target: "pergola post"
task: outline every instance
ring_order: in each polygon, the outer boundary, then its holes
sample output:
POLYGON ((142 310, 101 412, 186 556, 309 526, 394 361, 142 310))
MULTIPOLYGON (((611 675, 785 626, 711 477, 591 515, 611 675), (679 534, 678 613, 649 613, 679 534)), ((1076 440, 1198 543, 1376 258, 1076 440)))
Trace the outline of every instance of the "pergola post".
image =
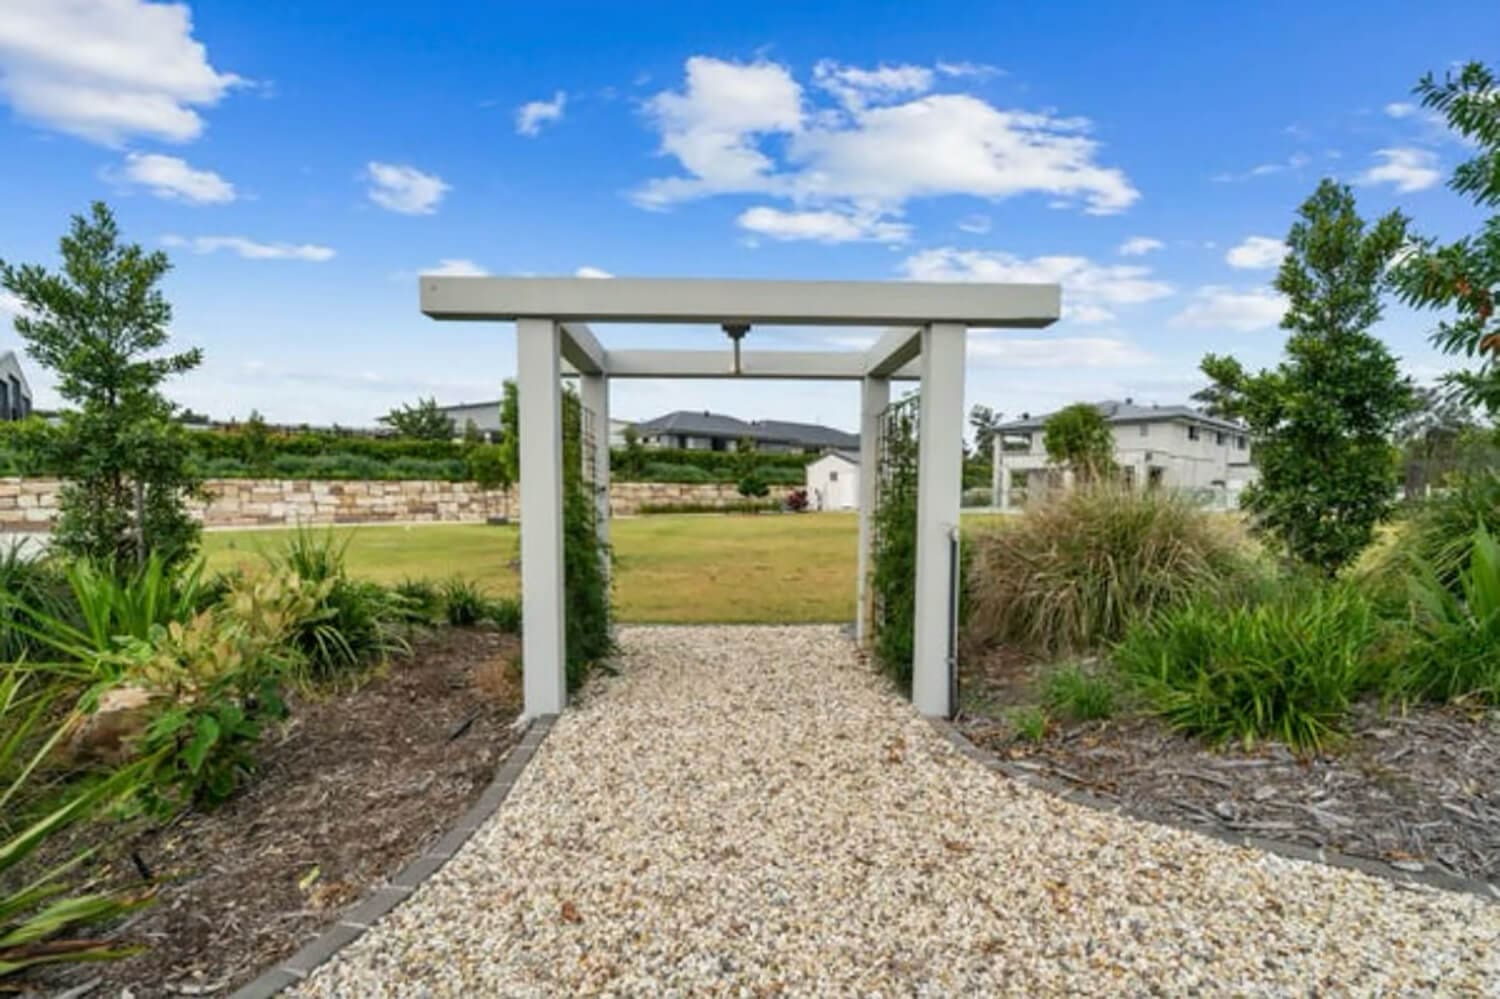
POLYGON ((953 713, 951 672, 954 667, 953 631, 956 617, 955 556, 962 487, 964 377, 966 326, 953 323, 933 323, 922 329, 918 472, 917 551, 914 650, 912 695, 915 708, 930 717, 950 717, 953 713))
POLYGON ((521 494, 520 534, 523 614, 523 675, 524 713, 531 718, 561 712, 566 698, 565 660, 562 495, 562 444, 560 330, 555 320, 523 317, 517 320, 517 364, 521 494))
POLYGON ((871 576, 873 569, 874 516, 880 489, 879 464, 879 440, 882 414, 889 404, 890 381, 883 377, 864 377, 861 382, 861 407, 859 429, 860 443, 856 628, 856 639, 861 646, 868 646, 871 634, 874 606, 871 576))
MULTIPOLYGON (((594 416, 594 454, 584 454, 583 460, 593 464, 593 487, 596 512, 596 529, 601 544, 608 546, 610 538, 610 485, 611 481, 610 468, 611 451, 610 440, 609 383, 605 374, 582 374, 580 378, 580 401, 584 408, 594 416)), ((606 573, 609 572, 610 560, 605 559, 606 573)))

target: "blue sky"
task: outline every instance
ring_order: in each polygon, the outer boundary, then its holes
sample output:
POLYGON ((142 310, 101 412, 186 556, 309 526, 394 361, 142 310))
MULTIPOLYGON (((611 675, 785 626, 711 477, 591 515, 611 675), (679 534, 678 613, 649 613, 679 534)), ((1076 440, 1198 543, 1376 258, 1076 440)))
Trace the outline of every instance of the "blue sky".
MULTIPOLYGON (((1467 150, 1409 101, 1421 73, 1496 54, 1500 7, 1491 2, 1042 4, 944 3, 569 4, 327 2, 162 4, 145 0, 3 0, 0 28, 0 258, 51 263, 68 216, 100 197, 113 204, 128 238, 169 250, 177 341, 206 349, 205 367, 172 386, 174 398, 212 416, 366 425, 393 404, 429 394, 450 402, 493 397, 516 363, 509 325, 431 323, 417 312, 416 274, 436 270, 501 274, 1061 281, 1066 318, 1045 332, 978 332, 971 337, 968 398, 1016 416, 1088 397, 1179 403, 1201 384, 1196 363, 1209 350, 1270 364, 1283 341, 1271 278, 1294 209, 1324 175, 1353 183, 1367 216, 1401 207, 1423 232, 1449 237, 1475 228, 1478 214, 1442 185, 1467 150)), ((850 385, 661 382, 617 386, 614 413, 640 419, 679 407, 852 426, 858 405, 850 385)), ((1424 342, 1434 318, 1391 307, 1379 331, 1415 376, 1428 381, 1446 365, 1424 342)), ((719 345, 718 330, 605 330, 605 345, 719 345)), ((859 333, 760 330, 753 347, 858 345, 859 333)), ((41 406, 56 403, 46 374, 31 366, 41 406)), ((19 346, 4 322, 0 349, 19 346)))

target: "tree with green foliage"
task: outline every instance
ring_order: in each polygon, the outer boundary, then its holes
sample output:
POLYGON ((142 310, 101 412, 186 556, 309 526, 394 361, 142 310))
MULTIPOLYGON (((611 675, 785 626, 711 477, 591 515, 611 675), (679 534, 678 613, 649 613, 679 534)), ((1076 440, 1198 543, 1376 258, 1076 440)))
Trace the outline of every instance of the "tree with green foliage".
POLYGON ((1088 482, 1104 476, 1114 468, 1114 436, 1108 422, 1096 406, 1080 402, 1061 409, 1047 418, 1043 427, 1044 445, 1050 460, 1057 464, 1071 468, 1081 481, 1088 482))
POLYGON ((623 431, 624 447, 622 467, 623 478, 629 481, 638 481, 644 470, 646 459, 646 450, 641 441, 639 432, 634 424, 628 424, 623 431))
POLYGON ((495 490, 501 490, 508 496, 514 481, 504 448, 498 444, 477 444, 469 450, 466 460, 470 477, 485 493, 487 515, 493 516, 493 511, 488 509, 491 495, 495 490))
MULTIPOLYGON (((1444 381, 1467 404, 1484 407, 1491 416, 1500 415, 1500 318, 1495 311, 1500 292, 1500 214, 1491 214, 1478 233, 1441 246, 1431 239, 1416 240, 1416 247, 1395 270, 1395 285, 1403 302, 1420 307, 1454 309, 1455 318, 1441 322, 1432 335, 1432 342, 1445 353, 1477 361, 1476 368, 1450 373, 1444 381)), ((1429 72, 1415 88, 1423 106, 1440 114, 1451 129, 1474 146, 1477 155, 1457 166, 1447 185, 1480 207, 1493 209, 1500 205, 1500 81, 1492 71, 1479 62, 1469 62, 1458 74, 1448 73, 1441 83, 1429 72)))
POLYGON ((740 495, 748 499, 763 498, 769 494, 769 487, 763 477, 755 471, 751 471, 740 478, 737 485, 737 489, 740 495))
POLYGON ((200 532, 185 503, 201 486, 191 467, 187 433, 176 418, 176 407, 160 392, 163 381, 200 365, 201 350, 166 353, 172 309, 156 285, 171 268, 167 255, 122 242, 114 216, 103 202, 95 202, 88 215, 74 216, 69 232, 60 240, 62 271, 54 273, 38 265, 13 265, 0 260, 0 285, 18 298, 24 310, 14 323, 32 358, 57 376, 57 391, 69 404, 56 437, 56 465, 66 471, 54 541, 63 551, 113 565, 123 571, 141 564, 154 552, 170 563, 190 555, 200 532))
POLYGON ((257 411, 253 409, 240 431, 243 439, 244 460, 254 473, 263 474, 270 468, 275 456, 275 444, 270 430, 263 416, 257 411))
POLYGON ((1395 211, 1369 225, 1359 216, 1351 188, 1326 179, 1302 206, 1286 240, 1289 249, 1274 284, 1289 302, 1280 326, 1290 331, 1283 361, 1275 368, 1250 375, 1234 357, 1208 355, 1201 364, 1232 416, 1245 420, 1255 438, 1260 479, 1242 495, 1257 530, 1276 540, 1292 558, 1332 577, 1371 543, 1375 527, 1391 513, 1397 482, 1396 453, 1391 440, 1398 425, 1413 409, 1413 388, 1384 344, 1368 331, 1382 315, 1381 293, 1388 267, 1405 243, 1406 219, 1395 211))
POLYGON ((990 462, 992 458, 991 452, 994 439, 998 432, 998 428, 1003 420, 1003 414, 984 404, 975 404, 970 408, 969 423, 974 435, 973 456, 978 462, 990 462))
POLYGON ((419 399, 415 405, 402 405, 379 418, 379 422, 391 427, 399 436, 418 440, 451 441, 456 436, 454 420, 440 410, 434 398, 419 399))

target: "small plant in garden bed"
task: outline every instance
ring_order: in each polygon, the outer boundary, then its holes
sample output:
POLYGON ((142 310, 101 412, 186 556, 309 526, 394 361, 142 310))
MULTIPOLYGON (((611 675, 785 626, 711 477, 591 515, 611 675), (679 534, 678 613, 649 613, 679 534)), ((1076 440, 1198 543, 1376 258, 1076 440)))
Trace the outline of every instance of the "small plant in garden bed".
POLYGON ((1442 578, 1446 563, 1419 563, 1409 585, 1415 635, 1400 662, 1391 670, 1390 687, 1403 698, 1443 701, 1467 698, 1491 705, 1500 704, 1500 543, 1482 524, 1470 536, 1466 564, 1459 564, 1451 581, 1442 578))
POLYGON ((446 620, 451 625, 462 627, 472 626, 489 615, 489 602, 476 582, 460 576, 452 576, 441 584, 441 593, 446 620))
POLYGON ((1235 607, 1204 598, 1163 612, 1132 627, 1113 654, 1114 663, 1143 695, 1148 707, 1174 727, 1217 743, 1238 739, 1246 744, 1273 737, 1299 749, 1317 749, 1336 734, 1354 698, 1377 683, 1379 658, 1387 630, 1371 601, 1347 585, 1293 585, 1263 603, 1235 607))
POLYGON ((522 627, 522 611, 520 599, 515 598, 505 598, 491 602, 488 608, 488 618, 500 630, 507 633, 520 635, 522 627))
POLYGON ((1097 668, 1091 669, 1079 663, 1070 663, 1056 667, 1044 676, 1042 687, 1042 698, 1049 709, 1074 721, 1088 721, 1108 718, 1115 712, 1116 686, 1113 678, 1097 668))
POLYGON ((1017 740, 1033 744, 1038 744, 1044 741, 1052 726, 1052 722, 1045 710, 1036 706, 1025 706, 1012 709, 1006 713, 1006 720, 1017 740))

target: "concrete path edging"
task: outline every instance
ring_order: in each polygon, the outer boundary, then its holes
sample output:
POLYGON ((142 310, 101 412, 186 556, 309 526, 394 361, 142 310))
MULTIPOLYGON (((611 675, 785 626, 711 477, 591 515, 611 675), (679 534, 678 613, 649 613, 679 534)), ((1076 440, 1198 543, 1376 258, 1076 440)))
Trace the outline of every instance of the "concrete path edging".
POLYGON ((386 883, 365 896, 360 902, 345 910, 337 921, 296 952, 232 993, 231 999, 268 999, 305 978, 341 949, 360 937, 380 918, 400 904, 457 853, 473 834, 496 813, 556 722, 556 715, 543 715, 529 722, 518 744, 510 751, 488 787, 446 834, 413 859, 386 883))
POLYGON ((1492 903, 1500 903, 1500 886, 1435 869, 1406 871, 1374 858, 1344 853, 1333 848, 1316 848, 1281 840, 1235 832, 1231 830, 1169 820, 1134 809, 1064 782, 1015 765, 973 742, 951 721, 931 718, 932 725, 960 754, 986 768, 1079 805, 1103 812, 1210 837, 1233 846, 1247 847, 1291 859, 1358 871, 1405 887, 1423 886, 1476 896, 1492 903))

